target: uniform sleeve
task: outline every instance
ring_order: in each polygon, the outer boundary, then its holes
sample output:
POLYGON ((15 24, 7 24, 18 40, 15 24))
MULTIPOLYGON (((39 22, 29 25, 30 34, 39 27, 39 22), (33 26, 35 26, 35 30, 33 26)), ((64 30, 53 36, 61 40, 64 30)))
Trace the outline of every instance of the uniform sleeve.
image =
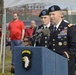
POLYGON ((69 41, 68 39, 69 45, 69 50, 73 52, 75 51, 76 53, 76 25, 74 26, 68 27, 68 37, 69 41))

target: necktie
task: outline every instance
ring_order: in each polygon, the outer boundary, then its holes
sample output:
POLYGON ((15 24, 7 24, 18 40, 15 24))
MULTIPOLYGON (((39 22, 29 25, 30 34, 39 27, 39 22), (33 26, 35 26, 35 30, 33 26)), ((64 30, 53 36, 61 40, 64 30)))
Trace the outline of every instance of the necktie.
POLYGON ((56 32, 56 27, 54 27, 53 30, 53 32, 56 32))
POLYGON ((55 35, 56 31, 56 27, 54 27, 53 30, 53 35, 55 35))

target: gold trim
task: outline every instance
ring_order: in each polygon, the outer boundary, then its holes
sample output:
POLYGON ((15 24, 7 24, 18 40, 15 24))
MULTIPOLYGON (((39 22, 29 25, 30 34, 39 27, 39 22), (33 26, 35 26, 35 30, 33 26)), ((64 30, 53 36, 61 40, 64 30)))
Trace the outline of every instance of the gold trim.
POLYGON ((21 54, 26 53, 31 54, 31 52, 29 50, 25 50, 21 52, 23 53, 21 54))

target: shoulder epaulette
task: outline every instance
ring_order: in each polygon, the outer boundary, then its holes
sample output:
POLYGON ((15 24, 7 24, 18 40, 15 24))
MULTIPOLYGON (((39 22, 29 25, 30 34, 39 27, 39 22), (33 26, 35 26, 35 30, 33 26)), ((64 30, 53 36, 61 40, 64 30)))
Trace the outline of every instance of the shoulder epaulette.
POLYGON ((74 25, 75 24, 69 24, 68 27, 70 27, 74 25))

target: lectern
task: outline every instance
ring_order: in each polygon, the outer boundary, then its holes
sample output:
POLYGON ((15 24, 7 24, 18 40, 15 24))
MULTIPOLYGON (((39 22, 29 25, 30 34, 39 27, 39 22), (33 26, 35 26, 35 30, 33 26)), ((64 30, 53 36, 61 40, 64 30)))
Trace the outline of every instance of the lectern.
POLYGON ((32 47, 30 46, 26 47, 16 46, 15 49, 14 53, 15 55, 15 75, 68 75, 68 63, 67 59, 62 56, 60 56, 60 55, 56 53, 51 50, 48 49, 44 47, 32 47), (25 50, 30 50, 32 53, 31 64, 31 68, 28 70, 25 69, 22 65, 22 51, 25 50))

